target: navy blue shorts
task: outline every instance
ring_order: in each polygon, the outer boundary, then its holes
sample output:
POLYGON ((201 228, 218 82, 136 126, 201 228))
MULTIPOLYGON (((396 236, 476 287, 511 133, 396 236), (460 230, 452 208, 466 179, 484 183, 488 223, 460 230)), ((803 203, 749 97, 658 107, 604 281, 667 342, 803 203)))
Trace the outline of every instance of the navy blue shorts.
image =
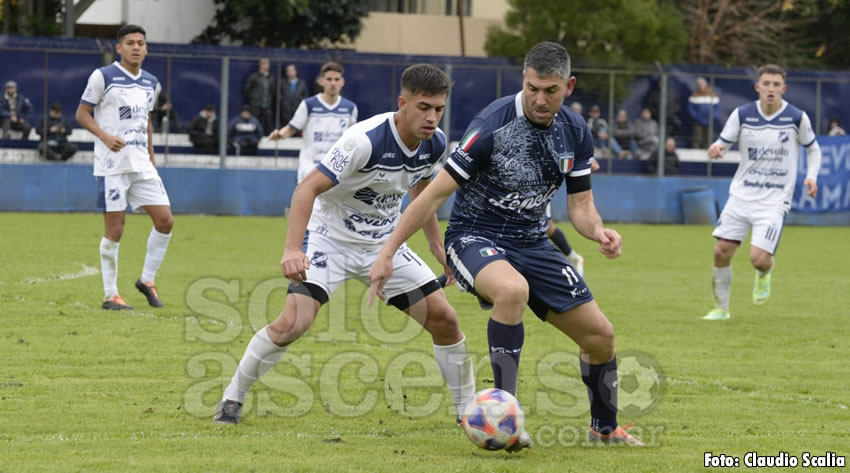
MULTIPOLYGON (((583 279, 560 251, 548 239, 529 246, 516 246, 502 241, 496 242, 484 237, 467 234, 447 235, 445 243, 448 265, 463 288, 476 295, 473 284, 476 276, 487 265, 498 260, 505 260, 510 264, 527 280, 529 287, 529 306, 538 318, 545 321, 547 312, 563 313, 572 308, 593 300, 593 296, 583 279)), ((486 302, 479 297, 483 308, 489 308, 486 302)))

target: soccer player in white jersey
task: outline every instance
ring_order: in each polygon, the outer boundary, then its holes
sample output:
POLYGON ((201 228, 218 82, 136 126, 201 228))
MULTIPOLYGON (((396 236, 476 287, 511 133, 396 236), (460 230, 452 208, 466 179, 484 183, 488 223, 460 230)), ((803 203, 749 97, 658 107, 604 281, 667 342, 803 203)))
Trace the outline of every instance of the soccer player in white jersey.
POLYGON ((818 191, 817 180, 822 155, 811 122, 806 113, 781 99, 787 88, 784 69, 776 65, 766 65, 759 68, 755 89, 760 97, 757 101, 737 108, 729 118, 719 138, 708 150, 709 158, 720 158, 733 143, 738 142, 741 160, 730 187, 728 199, 712 235, 717 239, 714 249, 713 282, 716 307, 702 318, 709 320, 725 320, 730 318, 729 303, 732 274, 731 260, 737 248, 752 229, 750 252, 750 260, 756 271, 753 292, 753 303, 764 304, 770 295, 771 273, 785 218, 790 208, 796 182, 800 145, 807 149, 807 172, 803 183, 809 196, 815 197, 818 191))
MULTIPOLYGON (((326 303, 333 292, 348 279, 356 279, 366 284, 373 260, 398 221, 403 197, 409 192, 413 200, 420 194, 446 156, 446 136, 437 126, 444 111, 451 83, 444 71, 428 63, 407 67, 402 76, 398 111, 379 114, 350 128, 333 146, 324 158, 297 187, 292 198, 285 248, 281 263, 282 272, 291 281, 283 310, 275 321, 254 335, 217 409, 213 422, 235 424, 240 421, 242 405, 252 385, 279 361, 289 346, 310 328, 322 304, 326 303)), ((416 319, 431 334, 437 365, 447 385, 459 419, 474 393, 473 368, 457 318, 434 274, 411 249, 404 244, 392 259, 395 275, 387 281, 387 302, 416 319)), ((424 231, 436 259, 446 268, 445 250, 436 214, 432 212, 424 231)))
POLYGON ((105 298, 101 308, 110 310, 132 309, 119 294, 117 286, 119 243, 124 229, 125 213, 128 204, 135 210, 142 206, 150 216, 154 224, 148 239, 146 256, 142 272, 135 285, 152 307, 163 307, 153 280, 167 250, 173 224, 170 202, 157 170, 152 141, 152 127, 150 117, 160 91, 160 85, 155 76, 140 68, 147 53, 145 29, 136 25, 125 25, 118 32, 116 49, 121 61, 93 71, 76 112, 77 122, 96 136, 94 171, 98 187, 98 210, 104 212, 105 234, 100 243, 102 274, 105 298))
POLYGON ((356 105, 351 101, 341 96, 341 90, 344 86, 343 67, 336 62, 327 62, 320 68, 320 82, 323 87, 323 92, 302 101, 288 124, 279 130, 274 130, 269 136, 270 140, 285 139, 302 130, 303 145, 299 155, 299 164, 296 182, 301 183, 323 158, 331 147, 351 125, 357 122, 358 112, 356 105))

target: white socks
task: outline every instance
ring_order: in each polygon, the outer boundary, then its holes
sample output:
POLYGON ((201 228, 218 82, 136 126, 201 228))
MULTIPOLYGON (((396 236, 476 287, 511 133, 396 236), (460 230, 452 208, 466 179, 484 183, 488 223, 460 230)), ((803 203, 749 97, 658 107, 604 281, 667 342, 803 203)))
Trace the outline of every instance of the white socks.
POLYGON ((166 234, 158 232, 154 226, 151 231, 147 244, 147 251, 143 269, 140 280, 144 283, 149 283, 154 282, 156 274, 163 259, 167 249, 171 235, 171 233, 166 234))
POLYGON ((103 237, 100 244, 100 248, 101 270, 104 289, 105 300, 109 299, 118 294, 117 285, 118 261, 119 242, 116 242, 103 237))
POLYGON ((236 401, 243 404, 252 385, 277 363, 283 356, 287 348, 275 345, 268 336, 266 327, 262 327, 253 337, 249 343, 236 371, 233 376, 231 382, 224 392, 223 399, 236 401))
POLYGON ((716 306, 726 310, 729 308, 730 293, 730 289, 732 277, 732 265, 725 267, 713 267, 713 286, 716 306))
POLYGON ((467 350, 464 337, 460 342, 452 345, 434 345, 435 358, 440 372, 446 383, 456 409, 458 417, 462 417, 467 404, 472 398, 475 393, 475 382, 473 372, 473 364, 467 350))

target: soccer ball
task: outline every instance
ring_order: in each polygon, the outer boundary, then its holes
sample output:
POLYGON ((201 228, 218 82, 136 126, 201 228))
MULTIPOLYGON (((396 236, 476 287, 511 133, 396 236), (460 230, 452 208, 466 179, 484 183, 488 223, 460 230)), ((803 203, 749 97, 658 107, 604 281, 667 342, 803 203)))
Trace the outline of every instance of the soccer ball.
POLYGON ((462 420, 463 427, 470 440, 478 447, 489 450, 498 450, 513 445, 519 438, 524 429, 524 413, 517 399, 508 392, 493 387, 476 393, 466 408, 462 420))

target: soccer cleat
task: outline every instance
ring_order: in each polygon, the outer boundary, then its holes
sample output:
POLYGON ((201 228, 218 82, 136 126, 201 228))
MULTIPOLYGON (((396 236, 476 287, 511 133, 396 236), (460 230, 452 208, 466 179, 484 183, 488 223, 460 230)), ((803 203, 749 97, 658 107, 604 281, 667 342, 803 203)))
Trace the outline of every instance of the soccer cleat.
POLYGON ((533 447, 533 442, 530 436, 527 431, 523 430, 520 435, 518 439, 514 444, 510 446, 505 448, 505 451, 512 453, 518 452, 523 449, 533 447))
POLYGON ((219 402, 217 406, 213 422, 219 424, 233 424, 231 425, 239 424, 241 419, 241 412, 243 404, 232 400, 226 400, 226 399, 219 402))
POLYGON ((770 295, 771 281, 771 272, 760 278, 758 271, 755 272, 755 280, 753 290, 753 300, 754 304, 759 305, 764 304, 768 299, 770 295))
POLYGON ((134 308, 127 304, 125 300, 119 295, 116 295, 102 302, 102 309, 107 310, 131 310, 134 308))
POLYGON ((632 424, 629 424, 624 427, 618 426, 611 434, 602 434, 596 431, 591 428, 588 433, 588 442, 600 442, 606 444, 624 444, 634 446, 644 446, 645 444, 628 433, 626 430, 632 427, 632 424))
POLYGON ((719 307, 717 307, 713 309, 701 319, 705 320, 726 320, 730 319, 731 315, 729 311, 719 307))
POLYGON ((153 282, 149 283, 144 283, 140 280, 136 280, 135 287, 144 295, 145 295, 150 306, 155 307, 163 307, 164 305, 158 297, 158 293, 156 287, 153 282))
POLYGON ((583 277, 584 269, 584 258, 574 250, 567 257, 568 260, 577 271, 579 275, 583 277))

